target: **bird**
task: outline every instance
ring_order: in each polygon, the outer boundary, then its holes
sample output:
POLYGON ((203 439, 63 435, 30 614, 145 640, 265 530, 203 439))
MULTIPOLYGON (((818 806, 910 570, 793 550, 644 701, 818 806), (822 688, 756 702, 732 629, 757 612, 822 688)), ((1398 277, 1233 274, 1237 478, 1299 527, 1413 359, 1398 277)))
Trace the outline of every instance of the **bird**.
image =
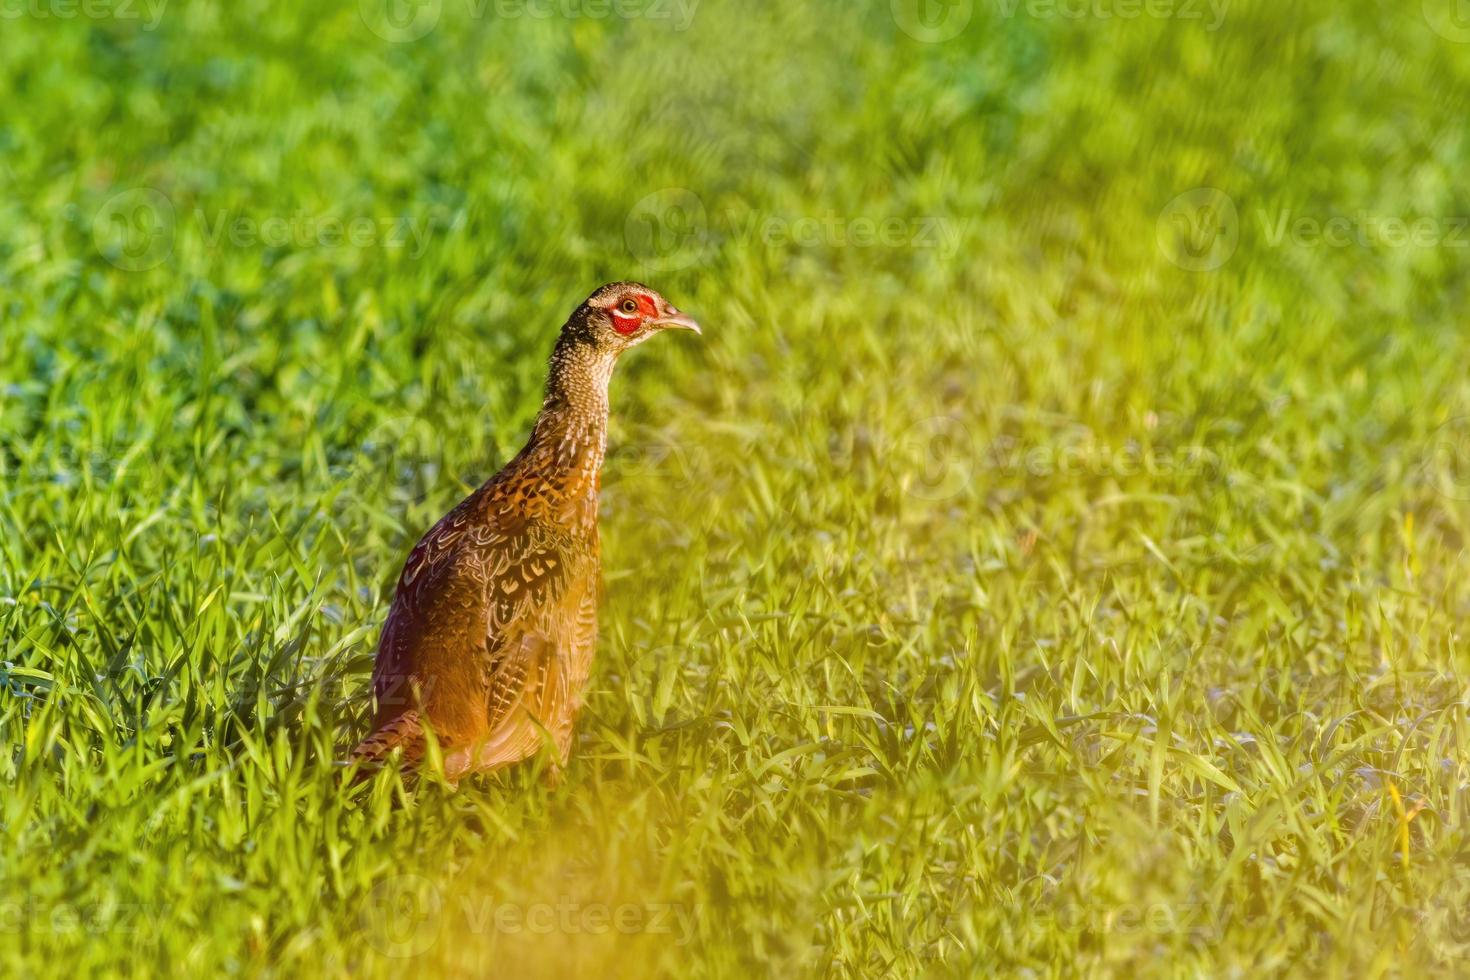
POLYGON ((371 733, 356 746, 348 761, 367 774, 400 751, 404 768, 421 768, 435 743, 446 780, 455 785, 466 774, 497 769, 534 756, 548 743, 554 748, 546 774, 555 783, 568 761, 576 717, 582 705, 596 646, 598 603, 601 587, 598 508, 609 415, 609 382, 621 355, 669 328, 703 333, 699 324, 645 284, 623 280, 599 286, 566 319, 550 356, 543 402, 524 448, 502 469, 441 518, 414 546, 402 568, 377 647, 372 680, 376 707, 371 733))

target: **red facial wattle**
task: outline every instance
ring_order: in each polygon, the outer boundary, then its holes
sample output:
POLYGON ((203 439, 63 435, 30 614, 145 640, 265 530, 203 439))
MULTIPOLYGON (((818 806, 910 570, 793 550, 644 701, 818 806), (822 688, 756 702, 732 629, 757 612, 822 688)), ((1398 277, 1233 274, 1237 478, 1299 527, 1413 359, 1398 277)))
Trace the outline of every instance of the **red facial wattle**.
POLYGON ((645 294, 639 294, 634 297, 638 308, 636 312, 625 312, 620 306, 611 311, 612 324, 615 331, 624 336, 633 334, 641 327, 644 320, 654 318, 659 314, 653 298, 645 294))

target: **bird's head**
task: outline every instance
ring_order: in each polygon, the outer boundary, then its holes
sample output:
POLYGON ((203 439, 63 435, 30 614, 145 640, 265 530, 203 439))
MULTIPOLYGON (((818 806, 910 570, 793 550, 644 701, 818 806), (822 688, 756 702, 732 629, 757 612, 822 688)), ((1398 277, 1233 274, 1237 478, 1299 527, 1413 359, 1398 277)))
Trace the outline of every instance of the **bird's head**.
POLYGON ((597 351, 617 355, 666 329, 685 329, 700 333, 700 327, 693 319, 680 311, 650 287, 634 282, 608 283, 594 291, 572 315, 563 330, 563 340, 590 346, 597 351))

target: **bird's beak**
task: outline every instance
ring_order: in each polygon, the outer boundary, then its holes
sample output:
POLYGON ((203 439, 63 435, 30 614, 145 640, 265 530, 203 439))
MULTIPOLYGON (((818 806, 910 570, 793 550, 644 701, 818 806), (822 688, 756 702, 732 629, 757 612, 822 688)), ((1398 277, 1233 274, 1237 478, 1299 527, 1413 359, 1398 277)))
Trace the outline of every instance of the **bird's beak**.
POLYGON ((654 321, 654 325, 663 328, 674 328, 691 330, 697 334, 702 335, 702 331, 698 323, 690 317, 681 313, 674 313, 665 315, 654 321))

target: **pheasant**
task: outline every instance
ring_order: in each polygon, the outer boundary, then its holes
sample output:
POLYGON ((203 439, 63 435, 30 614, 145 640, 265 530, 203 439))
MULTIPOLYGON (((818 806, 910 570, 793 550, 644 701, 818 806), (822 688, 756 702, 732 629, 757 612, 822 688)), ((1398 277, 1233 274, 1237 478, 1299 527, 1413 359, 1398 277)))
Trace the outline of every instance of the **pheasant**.
POLYGON ((649 286, 617 281, 598 288, 569 316, 551 355, 544 400, 527 444, 503 469, 439 520, 414 547, 403 567, 378 646, 373 677, 377 707, 372 733, 352 752, 353 760, 370 765, 401 749, 406 766, 424 759, 430 733, 442 752, 444 775, 453 783, 466 774, 506 766, 536 754, 548 737, 556 750, 551 776, 565 765, 594 654, 600 574, 597 513, 609 407, 607 386, 621 354, 666 328, 701 329, 649 286))

